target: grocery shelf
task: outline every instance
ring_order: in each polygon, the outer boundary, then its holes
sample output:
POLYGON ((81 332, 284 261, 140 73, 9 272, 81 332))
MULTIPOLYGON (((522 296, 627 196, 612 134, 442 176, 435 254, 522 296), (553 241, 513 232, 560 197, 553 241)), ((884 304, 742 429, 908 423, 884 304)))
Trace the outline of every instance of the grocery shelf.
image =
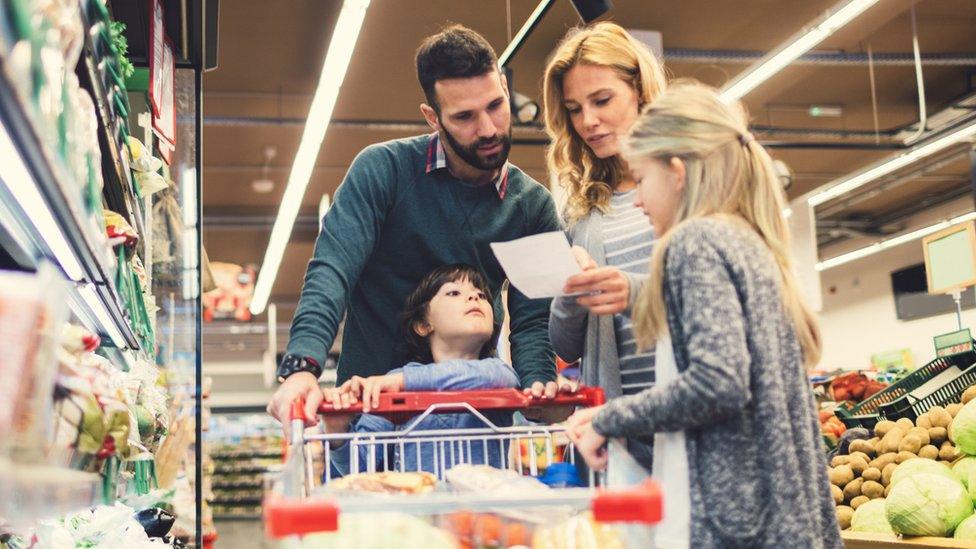
MULTIPOLYGON (((106 180, 106 196, 110 209, 123 215, 135 229, 140 236, 138 248, 141 252, 144 248, 145 231, 143 205, 137 196, 128 160, 127 151, 120 147, 116 138, 121 125, 120 119, 113 116, 109 106, 111 98, 102 75, 105 70, 100 67, 109 61, 104 58, 96 65, 96 50, 94 39, 103 23, 89 18, 88 10, 82 8, 81 16, 85 31, 85 41, 78 72, 79 80, 83 88, 93 91, 93 99, 98 112, 99 140, 103 149, 110 152, 102 157, 103 164, 111 168, 107 170, 103 169, 103 173, 108 176, 106 180)), ((125 92, 116 86, 111 90, 113 94, 125 92)))
POLYGON ((139 349, 139 343, 127 320, 111 275, 113 268, 105 263, 105 254, 98 254, 99 247, 94 239, 95 228, 89 226, 81 212, 80 200, 71 200, 75 184, 64 165, 45 144, 14 81, 6 57, 11 47, 0 35, 0 245, 24 268, 35 269, 42 258, 48 258, 61 269, 67 279, 76 284, 71 289, 70 305, 86 325, 117 347, 139 349))
POLYGON ((0 500, 0 516, 11 521, 34 521, 59 517, 66 514, 83 510, 101 503, 102 478, 96 474, 49 466, 15 464, 3 459, 0 463, 0 490, 4 495, 0 500))

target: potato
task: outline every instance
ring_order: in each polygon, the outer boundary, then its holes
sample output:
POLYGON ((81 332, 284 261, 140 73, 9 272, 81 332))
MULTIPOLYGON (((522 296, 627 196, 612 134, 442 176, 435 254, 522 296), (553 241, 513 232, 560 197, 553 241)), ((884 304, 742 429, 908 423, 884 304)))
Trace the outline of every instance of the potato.
POLYGON ((874 481, 865 481, 861 487, 862 495, 872 499, 884 497, 884 486, 878 482, 874 481))
POLYGON ((916 427, 909 431, 908 436, 915 436, 919 438, 921 442, 921 447, 930 444, 931 442, 928 430, 924 428, 920 427, 916 427))
POLYGON ((928 430, 928 434, 930 439, 930 443, 937 446, 941 446, 941 445, 948 440, 948 433, 946 427, 933 427, 928 430))
POLYGON ((931 420, 933 427, 944 427, 947 429, 953 418, 942 406, 934 406, 927 412, 931 420))
POLYGON ((868 460, 865 459, 859 456, 853 456, 848 464, 851 468, 856 476, 860 476, 868 467, 868 460))
POLYGON ((831 483, 840 487, 843 487, 854 480, 854 474, 852 468, 848 465, 844 464, 833 468, 827 473, 831 483))
POLYGON ((932 422, 930 416, 927 414, 921 414, 916 420, 916 426, 927 429, 933 427, 932 422))
POLYGON ((922 458, 930 459, 934 460, 939 457, 939 450, 936 446, 929 444, 920 449, 918 456, 922 458))
POLYGON ((889 484, 890 485, 886 486, 884 495, 886 499, 890 494, 890 492, 892 488, 893 487, 889 484))
POLYGON ((850 504, 851 507, 856 510, 859 506, 870 501, 870 498, 866 496, 862 495, 853 499, 850 504))
POLYGON ((881 482, 883 486, 888 486, 893 473, 899 464, 893 463, 889 463, 882 471, 882 478, 881 482))
POLYGON ((846 500, 850 501, 859 496, 862 495, 861 489, 863 484, 865 481, 861 478, 855 478, 844 487, 843 492, 846 500))
POLYGON ((961 399, 961 403, 964 405, 975 398, 976 398, 976 384, 966 389, 962 394, 961 399))
POLYGON ((832 458, 830 463, 831 467, 836 467, 842 465, 848 464, 850 460, 850 455, 837 455, 832 458))
POLYGON ((882 471, 875 467, 869 467, 868 469, 864 470, 861 476, 867 481, 872 481, 879 482, 882 476, 882 471))
POLYGON ((915 453, 907 451, 902 451, 897 454, 895 461, 896 464, 900 464, 910 459, 918 457, 915 453))
POLYGON ((900 427, 892 427, 882 439, 880 443, 879 452, 883 453, 898 452, 902 438, 904 437, 904 433, 900 427))
POLYGON ((860 458, 867 462, 871 462, 871 457, 867 454, 863 452, 851 451, 850 450, 849 454, 852 459, 856 458, 860 458))
POLYGON ((846 506, 838 506, 836 509, 836 514, 838 523, 841 530, 845 530, 849 528, 854 511, 852 507, 846 506))
POLYGON ((961 455, 954 445, 950 442, 947 441, 942 444, 940 451, 939 456, 941 460, 951 462, 956 460, 961 455))
POLYGON ((916 426, 910 419, 906 418, 902 418, 896 421, 896 425, 901 428, 903 432, 907 433, 916 426))
POLYGON ((879 442, 880 442, 880 438, 878 437, 874 437, 870 439, 869 438, 868 442, 872 447, 876 447, 879 442))
POLYGON ((856 440, 851 442, 849 449, 852 455, 856 455, 860 454, 865 456, 869 462, 876 454, 875 446, 866 440, 856 440))
POLYGON ((839 505, 843 504, 844 500, 844 495, 842 490, 838 486, 831 484, 830 486, 832 495, 835 505, 839 505))
POLYGON ((916 455, 922 446, 921 440, 916 435, 908 435, 903 438, 899 447, 899 453, 908 452, 916 455))
MULTIPOLYGON (((958 413, 964 406, 963 404, 959 403, 949 404, 946 408, 947 411, 954 419, 958 413)), ((976 389, 976 386, 969 388, 972 389, 976 389)))
POLYGON ((875 426, 875 433, 879 438, 883 438, 890 430, 896 426, 895 422, 890 421, 886 420, 883 420, 878 422, 875 426))
POLYGON ((885 453, 880 455, 876 459, 869 463, 869 467, 875 467, 883 470, 887 465, 895 462, 897 455, 896 453, 885 453))

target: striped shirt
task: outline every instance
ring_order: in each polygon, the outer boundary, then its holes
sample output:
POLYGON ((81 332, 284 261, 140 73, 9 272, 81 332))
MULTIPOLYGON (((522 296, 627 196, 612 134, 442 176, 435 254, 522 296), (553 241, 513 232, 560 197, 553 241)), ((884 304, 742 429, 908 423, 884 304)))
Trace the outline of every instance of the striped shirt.
MULTIPOLYGON (((651 225, 641 210, 634 205, 635 190, 614 194, 611 199, 611 210, 603 219, 603 238, 606 264, 630 273, 647 273, 655 236, 651 225)), ((614 323, 621 376, 621 387, 624 395, 635 394, 653 385, 655 377, 654 372, 654 351, 638 352, 631 319, 624 314, 616 314, 614 318, 614 323)))

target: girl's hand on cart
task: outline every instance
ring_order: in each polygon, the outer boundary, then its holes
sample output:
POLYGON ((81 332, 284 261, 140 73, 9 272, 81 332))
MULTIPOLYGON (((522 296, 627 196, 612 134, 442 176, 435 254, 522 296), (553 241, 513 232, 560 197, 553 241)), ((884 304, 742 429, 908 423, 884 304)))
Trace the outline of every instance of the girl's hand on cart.
POLYGON ((305 404, 304 408, 305 422, 306 427, 314 427, 318 421, 317 411, 323 399, 323 395, 318 384, 318 380, 313 374, 306 372, 298 372, 285 379, 275 392, 267 408, 268 413, 282 423, 286 440, 290 439, 290 412, 292 403, 302 397, 305 404))
POLYGON ((363 413, 369 413, 370 409, 379 407, 379 395, 383 392, 401 392, 405 390, 404 377, 402 373, 397 373, 380 376, 373 376, 366 378, 354 376, 342 385, 339 389, 342 393, 349 395, 361 400, 363 405, 363 413))
MULTIPOLYGON (((601 471, 606 468, 608 460, 608 455, 606 449, 607 438, 596 432, 591 423, 588 423, 574 433, 569 435, 570 440, 574 443, 576 449, 590 468, 595 471, 601 471)), ((567 433, 573 433, 571 430, 567 433)))
POLYGON ((566 433, 590 468, 597 471, 603 470, 606 466, 608 458, 605 447, 607 439, 595 431, 592 424, 592 420, 604 406, 597 406, 580 410, 571 416, 567 422, 566 433))

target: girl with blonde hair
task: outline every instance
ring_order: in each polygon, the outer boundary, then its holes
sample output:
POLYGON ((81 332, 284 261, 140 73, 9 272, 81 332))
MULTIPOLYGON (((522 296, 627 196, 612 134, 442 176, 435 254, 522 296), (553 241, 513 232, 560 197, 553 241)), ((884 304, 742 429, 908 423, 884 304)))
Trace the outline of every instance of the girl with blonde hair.
MULTIPOLYGON (((663 68, 650 51, 615 23, 603 22, 590 27, 571 30, 552 55, 544 75, 544 102, 546 127, 552 143, 547 152, 548 167, 566 189, 568 198, 563 212, 569 238, 584 272, 568 280, 566 294, 588 294, 578 298, 556 298, 551 306, 549 330, 555 353, 568 362, 580 359, 582 383, 603 388, 609 398, 637 393, 654 383, 654 354, 637 350, 628 311, 645 277, 655 235, 633 203, 636 186, 620 153, 621 140, 637 118, 642 107, 652 101, 666 86, 663 68)), ((628 440, 628 448, 648 468, 651 460, 650 440, 628 440)))
POLYGON ((624 146, 624 156, 640 185, 635 203, 645 211, 660 238, 651 261, 651 277, 640 295, 635 313, 635 332, 642 347, 656 342, 658 383, 652 388, 573 415, 569 421, 570 436, 591 468, 605 467, 606 457, 602 447, 608 437, 654 434, 654 474, 664 486, 664 520, 655 534, 658 547, 842 547, 806 368, 820 360, 821 343, 816 318, 801 297, 790 257, 788 228, 782 214, 786 200, 768 154, 748 131, 746 114, 740 105, 723 105, 714 89, 695 83, 678 83, 653 102, 635 124, 624 146))

